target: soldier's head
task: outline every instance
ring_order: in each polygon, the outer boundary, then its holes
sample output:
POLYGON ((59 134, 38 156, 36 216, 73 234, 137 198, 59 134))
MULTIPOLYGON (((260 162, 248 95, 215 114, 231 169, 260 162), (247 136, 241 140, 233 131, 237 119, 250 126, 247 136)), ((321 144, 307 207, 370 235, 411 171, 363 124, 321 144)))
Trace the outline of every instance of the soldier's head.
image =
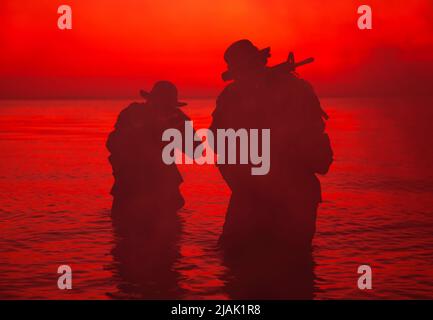
POLYGON ((235 42, 229 46, 224 55, 224 58, 227 64, 228 69, 222 76, 224 81, 235 79, 238 79, 254 75, 258 73, 264 69, 270 56, 270 47, 261 50, 254 46, 252 42, 244 39, 235 42))
POLYGON ((141 96, 147 100, 151 105, 160 108, 170 108, 181 107, 186 105, 186 103, 178 101, 178 91, 175 85, 168 81, 157 81, 154 85, 150 92, 142 90, 140 92, 141 96))

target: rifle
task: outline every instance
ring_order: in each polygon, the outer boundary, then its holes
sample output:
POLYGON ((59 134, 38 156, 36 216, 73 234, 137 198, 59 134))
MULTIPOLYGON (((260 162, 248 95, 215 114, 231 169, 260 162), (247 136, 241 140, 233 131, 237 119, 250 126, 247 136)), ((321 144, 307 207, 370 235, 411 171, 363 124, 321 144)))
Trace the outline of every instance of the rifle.
MULTIPOLYGON (((269 68, 269 69, 274 70, 283 70, 287 72, 293 72, 297 69, 295 68, 314 62, 314 58, 311 57, 298 62, 295 62, 294 53, 290 52, 286 61, 277 65, 270 67, 269 68)), ((222 77, 223 81, 228 81, 233 80, 232 75, 228 72, 223 72, 222 77)))
POLYGON ((296 69, 298 67, 314 62, 314 58, 311 57, 295 63, 294 53, 292 52, 290 52, 288 56, 288 57, 287 61, 284 62, 275 66, 271 67, 271 69, 278 69, 283 68, 289 71, 290 72, 294 72, 296 69))
MULTIPOLYGON (((279 64, 269 68, 273 70, 277 70, 281 69, 282 71, 293 72, 295 71, 297 67, 305 65, 314 62, 314 58, 311 57, 303 60, 299 62, 295 63, 294 55, 293 52, 290 52, 287 61, 284 62, 280 64, 279 64)), ((321 108, 320 109, 321 114, 324 119, 328 120, 329 118, 328 114, 321 108)))

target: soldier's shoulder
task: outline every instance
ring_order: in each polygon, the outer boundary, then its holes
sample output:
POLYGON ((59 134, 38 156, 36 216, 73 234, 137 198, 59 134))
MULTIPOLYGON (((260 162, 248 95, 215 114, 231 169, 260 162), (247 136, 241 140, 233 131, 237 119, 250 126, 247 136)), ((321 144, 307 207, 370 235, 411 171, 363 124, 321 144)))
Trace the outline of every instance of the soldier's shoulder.
POLYGON ((289 91, 293 93, 294 92, 300 95, 305 96, 316 96, 313 86, 306 80, 293 73, 289 73, 283 78, 283 82, 282 86, 285 88, 289 89, 289 91))
POLYGON ((138 111, 139 110, 141 110, 146 107, 146 103, 132 102, 120 112, 121 115, 125 115, 132 114, 138 111))
POLYGON ((300 77, 297 73, 291 72, 286 72, 283 70, 274 70, 276 71, 271 71, 269 76, 270 76, 272 80, 281 83, 281 84, 294 87, 307 90, 311 90, 313 88, 312 87, 309 83, 309 82, 300 77))
POLYGON ((308 91, 313 92, 314 90, 312 85, 306 80, 302 78, 298 77, 297 77, 295 81, 294 81, 297 86, 302 89, 308 91))
POLYGON ((126 123, 131 119, 135 117, 141 112, 143 112, 146 108, 146 103, 133 102, 130 104, 120 112, 117 121, 116 126, 120 126, 126 123))

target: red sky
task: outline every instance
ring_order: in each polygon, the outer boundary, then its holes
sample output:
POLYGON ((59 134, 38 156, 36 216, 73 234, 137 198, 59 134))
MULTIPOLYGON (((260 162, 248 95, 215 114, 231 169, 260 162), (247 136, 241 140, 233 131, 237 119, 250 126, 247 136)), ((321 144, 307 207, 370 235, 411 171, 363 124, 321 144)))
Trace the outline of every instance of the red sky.
POLYGON ((365 1, 341 0, 328 1, 318 0, 295 1, 287 0, 181 0, 160 0, 156 1, 136 0, 61 0, 0 0, 0 98, 61 97, 119 97, 134 96, 141 87, 147 88, 156 80, 167 79, 177 83, 183 96, 215 95, 224 84, 219 77, 225 68, 222 56, 226 47, 235 40, 248 38, 261 47, 272 46, 271 64, 285 60, 289 51, 293 50, 298 58, 315 57, 316 62, 299 70, 300 74, 314 85, 321 95, 363 95, 389 93, 406 93, 413 94, 433 92, 433 2, 429 0, 391 1, 369 0, 365 1), (73 31, 61 31, 57 29, 57 7, 62 4, 69 4, 73 11, 73 31), (373 9, 373 30, 360 31, 357 27, 357 6, 368 3, 373 9))

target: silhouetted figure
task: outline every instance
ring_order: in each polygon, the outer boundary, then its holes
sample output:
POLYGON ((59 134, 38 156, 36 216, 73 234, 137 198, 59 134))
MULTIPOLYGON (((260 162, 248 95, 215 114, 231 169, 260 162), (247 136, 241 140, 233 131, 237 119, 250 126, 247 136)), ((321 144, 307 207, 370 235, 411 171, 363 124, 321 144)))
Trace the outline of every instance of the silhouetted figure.
POLYGON ((165 129, 175 128, 183 132, 189 118, 178 108, 186 104, 177 101, 177 89, 171 82, 161 81, 155 84, 150 93, 142 91, 141 95, 148 101, 144 103, 133 103, 120 113, 115 125, 115 129, 109 136, 107 143, 115 181, 111 192, 113 196, 112 217, 116 239, 116 243, 113 254, 121 282, 119 290, 130 297, 147 298, 175 298, 178 293, 175 271, 171 268, 178 255, 177 244, 181 228, 177 212, 185 204, 179 188, 183 180, 175 164, 167 165, 162 160, 162 150, 166 143, 162 141, 162 135, 165 129))
POLYGON ((324 174, 328 171, 333 157, 328 136, 324 133, 326 116, 311 86, 288 68, 282 67, 266 67, 271 48, 260 50, 247 40, 241 40, 232 44, 226 51, 224 57, 229 69, 222 75, 225 80, 233 80, 223 91, 218 98, 211 129, 221 128, 271 129, 270 160, 270 173, 262 176, 251 175, 251 164, 219 165, 219 170, 232 192, 220 243, 230 273, 227 288, 233 298, 289 299, 294 298, 309 299, 313 297, 313 265, 311 244, 315 231, 317 206, 321 201, 321 191, 317 173, 324 174))

